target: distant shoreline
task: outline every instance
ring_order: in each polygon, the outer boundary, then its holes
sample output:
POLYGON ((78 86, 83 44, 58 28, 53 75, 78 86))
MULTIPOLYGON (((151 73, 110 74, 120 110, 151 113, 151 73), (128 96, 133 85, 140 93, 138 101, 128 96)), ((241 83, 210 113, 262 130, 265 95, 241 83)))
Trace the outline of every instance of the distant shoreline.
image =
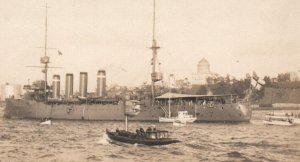
POLYGON ((255 111, 270 110, 300 110, 300 108, 298 107, 252 107, 252 110, 255 111))

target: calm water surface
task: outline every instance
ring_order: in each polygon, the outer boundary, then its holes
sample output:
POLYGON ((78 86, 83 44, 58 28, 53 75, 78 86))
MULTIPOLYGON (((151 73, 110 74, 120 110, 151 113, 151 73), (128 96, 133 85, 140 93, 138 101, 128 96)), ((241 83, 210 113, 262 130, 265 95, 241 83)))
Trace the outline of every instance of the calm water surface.
POLYGON ((34 120, 16 120, 0 118, 0 162, 17 161, 51 161, 55 162, 66 161, 142 161, 245 161, 300 161, 300 125, 290 127, 272 126, 263 125, 262 120, 253 120, 249 123, 230 124, 224 123, 197 123, 189 124, 185 127, 174 127, 170 124, 139 122, 131 122, 129 126, 133 130, 141 127, 146 128, 154 124, 157 128, 166 129, 173 132, 172 137, 177 138, 183 142, 170 145, 150 147, 151 146, 123 144, 116 142, 111 143, 105 134, 105 128, 115 129, 124 127, 124 122, 78 121, 54 121, 52 126, 44 126, 38 125, 38 121, 34 120))

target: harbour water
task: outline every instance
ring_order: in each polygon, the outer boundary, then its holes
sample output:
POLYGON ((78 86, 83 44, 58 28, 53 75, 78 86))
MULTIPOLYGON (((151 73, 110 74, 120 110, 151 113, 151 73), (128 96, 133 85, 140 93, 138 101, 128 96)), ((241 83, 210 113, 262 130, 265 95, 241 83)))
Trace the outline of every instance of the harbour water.
MULTIPOLYGON (((165 146, 157 146, 153 147, 141 145, 132 145, 115 142, 111 143, 105 134, 105 128, 115 129, 124 127, 124 122, 84 121, 69 121, 65 120, 57 121, 53 121, 53 125, 39 125, 37 120, 13 119, 5 119, 0 117, 0 162, 37 161, 65 161, 69 162, 86 161, 169 161, 281 161, 300 161, 300 125, 290 127, 272 126, 263 125, 263 121, 257 118, 249 123, 195 123, 189 124, 185 127, 175 127, 167 123, 130 122, 129 128, 133 131, 137 128, 143 127, 144 128, 155 125, 159 129, 165 129, 173 132, 172 137, 177 138, 183 142, 165 146)), ((255 111, 255 116, 266 112, 259 112, 255 111)))

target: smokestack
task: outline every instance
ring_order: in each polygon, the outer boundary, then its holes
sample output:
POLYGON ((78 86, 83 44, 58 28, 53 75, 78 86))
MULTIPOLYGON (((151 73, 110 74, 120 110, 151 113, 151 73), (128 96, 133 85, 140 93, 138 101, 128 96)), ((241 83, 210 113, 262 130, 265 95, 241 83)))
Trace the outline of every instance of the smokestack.
POLYGON ((66 74, 65 89, 65 98, 72 98, 73 94, 73 75, 72 73, 68 73, 66 74))
POLYGON ((60 97, 60 76, 58 75, 53 75, 52 90, 52 98, 56 98, 56 99, 60 97))
POLYGON ((97 77, 97 88, 96 93, 97 97, 104 97, 106 94, 106 74, 105 70, 98 70, 97 77))
POLYGON ((79 93, 80 97, 87 97, 87 89, 88 73, 86 72, 80 72, 80 78, 79 93))

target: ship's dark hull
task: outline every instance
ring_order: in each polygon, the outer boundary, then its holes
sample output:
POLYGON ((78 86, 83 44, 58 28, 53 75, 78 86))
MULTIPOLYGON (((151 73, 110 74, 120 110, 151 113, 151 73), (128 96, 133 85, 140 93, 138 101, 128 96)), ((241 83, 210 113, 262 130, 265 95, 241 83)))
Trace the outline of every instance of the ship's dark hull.
POLYGON ((180 141, 173 139, 166 138, 160 139, 155 139, 139 138, 127 137, 118 135, 116 132, 111 132, 107 130, 106 129, 106 134, 107 134, 109 138, 115 141, 126 143, 133 144, 141 144, 150 146, 161 145, 165 145, 180 142, 180 141))
MULTIPOLYGON (((87 120, 94 120, 117 121, 124 121, 124 104, 120 102, 117 104, 45 104, 42 102, 38 102, 30 100, 16 99, 6 99, 6 106, 4 112, 4 116, 8 118, 24 118, 39 119, 47 117, 51 117, 53 119, 87 120)), ((243 104, 224 104, 220 105, 215 105, 215 107, 207 107, 191 105, 186 105, 182 106, 178 105, 172 105, 171 110, 172 116, 176 116, 178 111, 183 110, 187 110, 191 114, 195 115, 197 118, 196 122, 249 122, 251 118, 252 111, 249 105, 243 104)), ((161 108, 168 109, 168 106, 150 106, 150 102, 145 102, 145 105, 142 104, 140 114, 136 116, 129 119, 129 120, 140 121, 158 121, 159 116, 165 116, 165 112, 161 108)))

